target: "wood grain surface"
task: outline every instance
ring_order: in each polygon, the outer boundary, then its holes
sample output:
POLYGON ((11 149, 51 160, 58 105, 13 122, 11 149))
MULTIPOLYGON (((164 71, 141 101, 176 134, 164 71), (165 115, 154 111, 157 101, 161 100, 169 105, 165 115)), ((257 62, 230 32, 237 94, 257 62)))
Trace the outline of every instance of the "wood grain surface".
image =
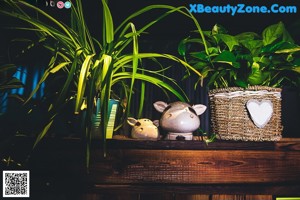
MULTIPOLYGON (((147 141, 125 140, 109 140, 107 144, 107 156, 103 157, 103 148, 98 141, 93 141, 92 145, 90 166, 88 172, 85 167, 85 149, 84 142, 79 139, 61 138, 55 139, 47 138, 31 153, 30 162, 23 168, 31 170, 31 186, 32 194, 43 195, 66 193, 74 199, 162 199, 250 199, 273 199, 277 196, 300 196, 300 138, 284 138, 278 142, 252 142, 218 141, 207 144, 202 141, 147 141)), ((35 141, 23 138, 13 146, 30 146, 35 141)))

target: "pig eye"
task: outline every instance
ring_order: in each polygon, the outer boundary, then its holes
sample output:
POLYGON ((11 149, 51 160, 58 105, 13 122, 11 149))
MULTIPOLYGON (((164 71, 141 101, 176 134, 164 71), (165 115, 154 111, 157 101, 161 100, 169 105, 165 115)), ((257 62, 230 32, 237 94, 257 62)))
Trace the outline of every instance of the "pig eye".
POLYGON ((171 107, 171 105, 168 105, 165 109, 164 111, 166 111, 170 109, 171 107))
POLYGON ((140 132, 144 131, 143 130, 143 128, 140 128, 140 132))
POLYGON ((172 116, 171 112, 169 115, 168 113, 168 117, 172 117, 172 116))
POLYGON ((164 110, 162 114, 163 116, 171 107, 171 105, 168 105, 164 110))
POLYGON ((196 115, 197 115, 195 110, 191 107, 188 107, 189 111, 195 114, 196 115))
POLYGON ((135 126, 140 126, 142 124, 140 122, 136 122, 135 126))

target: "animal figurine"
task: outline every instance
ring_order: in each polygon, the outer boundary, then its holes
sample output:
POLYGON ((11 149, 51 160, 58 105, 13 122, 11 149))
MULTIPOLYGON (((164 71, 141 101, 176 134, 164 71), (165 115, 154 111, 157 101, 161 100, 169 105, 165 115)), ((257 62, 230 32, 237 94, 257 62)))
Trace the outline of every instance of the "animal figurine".
POLYGON ((159 126, 168 132, 167 139, 172 140, 193 140, 193 132, 199 128, 200 124, 200 119, 198 116, 205 112, 206 106, 201 104, 197 104, 192 106, 187 103, 181 102, 179 101, 168 104, 162 101, 158 101, 153 104, 155 109, 162 114, 162 115, 159 121, 159 126))
POLYGON ((131 127, 132 125, 131 136, 131 137, 135 139, 148 140, 157 140, 159 137, 159 132, 158 128, 157 128, 159 124, 158 120, 153 121, 153 122, 149 119, 145 118, 139 119, 137 119, 130 117, 127 118, 127 122, 131 127))

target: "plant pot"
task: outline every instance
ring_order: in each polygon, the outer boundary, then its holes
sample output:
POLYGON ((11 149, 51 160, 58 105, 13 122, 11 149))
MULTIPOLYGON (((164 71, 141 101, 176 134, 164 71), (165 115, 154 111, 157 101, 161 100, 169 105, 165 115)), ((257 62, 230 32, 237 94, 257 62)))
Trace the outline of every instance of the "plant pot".
POLYGON ((209 96, 211 115, 211 124, 213 133, 215 133, 219 139, 224 140, 260 141, 279 141, 282 137, 282 132, 283 128, 281 120, 281 88, 275 88, 259 86, 252 86, 245 89, 236 87, 212 90, 209 92, 209 96))
MULTIPOLYGON (((114 99, 110 99, 109 102, 109 111, 108 109, 109 114, 109 118, 108 125, 106 129, 106 139, 112 139, 113 135, 115 122, 117 110, 119 105, 119 101, 114 99)), ((101 121, 100 106, 100 100, 98 97, 96 104, 95 114, 93 116, 92 121, 92 137, 95 138, 101 138, 100 121, 101 121)))

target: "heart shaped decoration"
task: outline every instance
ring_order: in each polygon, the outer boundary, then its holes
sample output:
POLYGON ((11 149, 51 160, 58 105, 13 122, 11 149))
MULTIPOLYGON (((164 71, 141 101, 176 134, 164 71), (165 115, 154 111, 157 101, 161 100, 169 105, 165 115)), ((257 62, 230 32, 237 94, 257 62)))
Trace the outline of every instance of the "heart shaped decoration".
POLYGON ((246 105, 248 110, 250 114, 250 116, 255 125, 259 128, 262 128, 268 123, 272 116, 273 112, 273 105, 271 101, 269 100, 263 100, 259 101, 254 99, 250 99, 247 103, 246 105))

